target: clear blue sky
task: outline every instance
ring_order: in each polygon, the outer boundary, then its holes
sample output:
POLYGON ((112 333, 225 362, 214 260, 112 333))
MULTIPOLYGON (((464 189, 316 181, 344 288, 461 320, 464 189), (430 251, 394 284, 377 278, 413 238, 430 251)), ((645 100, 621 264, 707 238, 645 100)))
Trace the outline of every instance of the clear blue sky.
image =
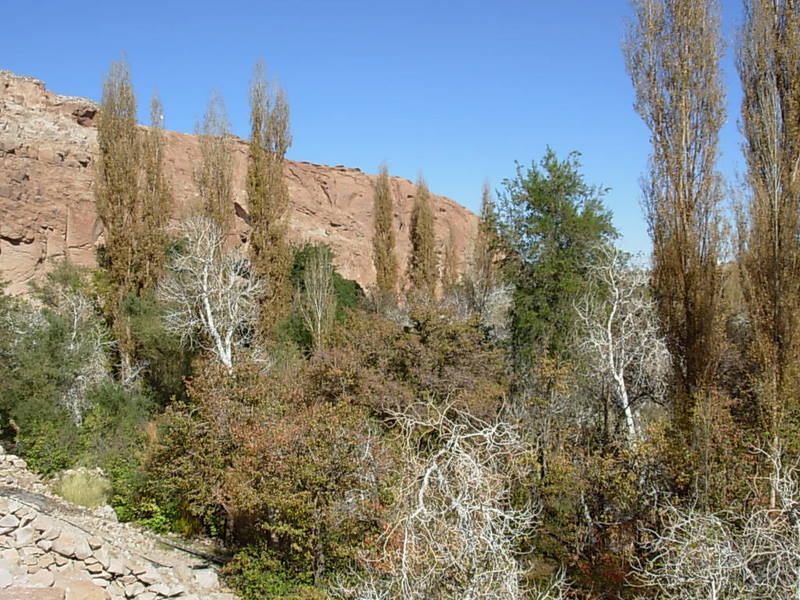
MULTIPOLYGON (((413 179, 422 171, 432 190, 477 210, 482 182, 488 178, 495 188, 514 173, 514 160, 527 163, 542 156, 548 143, 562 156, 573 149, 581 152, 587 181, 612 188, 606 200, 623 235, 622 246, 631 251, 649 251, 649 242, 639 206, 639 177, 645 170, 649 149, 647 132, 632 108, 633 95, 619 43, 630 10, 627 0, 575 0, 421 1, 341 0, 336 2, 291 0, 172 2, 168 0, 85 4, 43 0, 4 2, 3 48, 0 67, 39 78, 58 93, 99 98, 102 76, 123 51, 128 55, 143 117, 150 94, 157 89, 165 106, 167 128, 190 132, 203 112, 210 89, 220 90, 226 102, 234 133, 246 137, 248 130, 247 86, 254 62, 263 57, 269 73, 278 76, 289 97, 294 141, 288 158, 328 164, 342 164, 374 173, 383 160, 394 174, 413 179)), ((737 127, 739 94, 730 55, 723 64, 730 100, 728 123, 722 136, 720 169, 731 178, 741 165, 737 127)), ((725 30, 730 40, 740 14, 740 0, 723 0, 725 30)))

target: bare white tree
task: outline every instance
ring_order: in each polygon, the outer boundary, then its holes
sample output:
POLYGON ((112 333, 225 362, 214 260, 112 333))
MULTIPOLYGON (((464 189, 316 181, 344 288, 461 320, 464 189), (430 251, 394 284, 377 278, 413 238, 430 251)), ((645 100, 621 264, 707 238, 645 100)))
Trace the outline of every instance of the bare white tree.
POLYGON ((71 354, 81 359, 73 373, 70 385, 62 393, 61 401, 70 414, 75 425, 79 427, 83 425, 83 416, 88 407, 86 394, 91 386, 107 378, 110 372, 110 365, 107 350, 112 343, 108 332, 98 317, 92 302, 85 294, 77 290, 57 288, 53 309, 65 316, 69 325, 69 336, 68 349, 71 354))
POLYGON ((339 595, 360 600, 394 599, 513 600, 524 596, 520 580, 522 572, 516 552, 516 543, 521 536, 530 532, 539 513, 533 502, 516 508, 512 506, 511 489, 514 476, 527 449, 512 426, 502 421, 488 423, 462 413, 421 404, 394 416, 402 433, 403 464, 394 515, 379 540, 378 553, 365 559, 366 573, 357 586, 338 589, 339 595))
POLYGON ((748 515, 734 514, 712 515, 668 505, 662 510, 662 528, 644 531, 650 540, 644 549, 648 559, 637 566, 636 570, 643 585, 659 591, 661 597, 678 600, 797 600, 800 596, 800 501, 797 465, 784 466, 781 448, 777 447, 768 453, 761 451, 771 465, 770 486, 778 492, 779 502, 777 508, 762 508, 754 510, 748 515))
POLYGON ((576 305, 581 336, 580 347, 594 380, 610 387, 616 404, 622 414, 629 443, 635 440, 639 434, 638 406, 644 399, 659 400, 664 396, 669 372, 670 356, 659 328, 656 305, 649 296, 647 271, 640 266, 631 264, 625 255, 612 245, 604 245, 597 248, 598 261, 590 267, 590 287, 576 305))
POLYGON ((224 234, 219 225, 207 217, 193 217, 182 224, 179 231, 185 245, 169 261, 166 274, 158 288, 160 297, 170 305, 163 319, 167 329, 180 335, 184 343, 196 345, 213 353, 224 366, 232 369, 234 349, 246 345, 251 337, 257 313, 257 302, 263 291, 262 284, 246 269, 246 260, 238 256, 235 251, 224 249, 224 234))
POLYGON ((693 510, 684 510, 668 504, 662 511, 662 526, 659 531, 646 531, 652 538, 645 548, 649 558, 646 564, 637 566, 637 571, 644 585, 658 590, 663 597, 676 600, 715 600, 744 598, 741 575, 746 562, 738 546, 736 538, 727 520, 717 515, 704 514, 693 510))
POLYGON ((334 321, 336 310, 336 298, 333 285, 333 266, 330 251, 325 247, 316 247, 312 252, 306 263, 303 278, 304 288, 300 296, 300 310, 305 324, 311 334, 314 348, 319 350, 322 346, 326 334, 334 321))

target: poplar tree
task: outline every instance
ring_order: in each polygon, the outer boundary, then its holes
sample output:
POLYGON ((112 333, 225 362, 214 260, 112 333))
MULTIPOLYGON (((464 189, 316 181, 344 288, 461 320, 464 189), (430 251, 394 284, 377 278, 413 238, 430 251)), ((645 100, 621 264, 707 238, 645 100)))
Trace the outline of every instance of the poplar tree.
POLYGON ((676 391, 674 416, 680 431, 690 436, 696 400, 713 382, 720 353, 720 268, 721 225, 720 220, 721 180, 715 169, 719 131, 725 119, 724 96, 719 67, 721 50, 719 8, 716 0, 633 0, 634 21, 629 26, 624 45, 627 65, 635 90, 635 108, 650 131, 652 147, 649 172, 643 185, 645 213, 653 246, 653 287, 674 364, 676 391))
POLYGON ((212 92, 209 97, 207 108, 202 123, 196 127, 200 150, 200 163, 194 174, 194 179, 200 195, 203 213, 215 223, 225 235, 229 233, 232 224, 233 196, 232 176, 233 162, 230 135, 230 124, 227 116, 223 99, 218 93, 212 92))
POLYGON ((470 269, 470 281, 475 307, 479 314, 483 313, 490 295, 499 282, 498 271, 496 263, 500 242, 497 231, 497 216, 489 185, 487 181, 483 186, 480 211, 476 234, 472 250, 470 269))
POLYGON ((142 270, 140 274, 142 289, 149 290, 154 288, 164 268, 167 241, 166 230, 173 200, 171 187, 163 168, 165 152, 164 119, 163 107, 158 96, 154 95, 151 100, 150 113, 150 127, 144 135, 141 159, 143 174, 141 191, 141 229, 138 235, 141 255, 142 270))
POLYGON ((246 188, 252 229, 250 241, 251 262, 254 270, 266 283, 266 292, 261 305, 260 326, 262 335, 267 335, 274 326, 288 315, 291 305, 292 292, 290 278, 292 263, 292 252, 287 240, 289 197, 288 188, 283 174, 285 154, 292 141, 289 126, 289 107, 283 90, 277 85, 268 85, 265 78, 263 62, 256 63, 250 87, 251 125, 246 188))
POLYGON ((393 200, 387 166, 382 164, 375 185, 373 207, 374 220, 373 241, 373 260, 376 272, 377 304, 381 307, 393 305, 396 301, 398 270, 395 248, 396 244, 393 219, 393 200))
POLYGON ((412 289, 429 297, 434 297, 438 269, 435 248, 434 220, 430 202, 430 194, 424 179, 420 177, 417 184, 417 190, 411 220, 410 234, 411 248, 408 270, 412 289))
POLYGON ((444 259, 442 271, 442 290, 445 295, 451 294, 457 287, 459 282, 458 263, 458 257, 456 245, 456 238, 452 227, 449 227, 447 242, 445 248, 444 259))
POLYGON ((760 372, 756 402, 767 441, 776 449, 780 433, 792 411, 796 417, 800 352, 800 208, 800 4, 792 0, 746 0, 745 19, 739 40, 737 65, 743 90, 741 127, 745 138, 744 151, 748 169, 749 196, 740 220, 739 258, 744 294, 753 334, 751 355, 760 372))
POLYGON ((170 197, 169 185, 163 173, 163 115, 159 101, 154 99, 151 109, 151 129, 143 133, 138 130, 136 118, 136 103, 128 66, 125 62, 113 63, 104 83, 98 123, 98 137, 99 155, 97 163, 95 193, 98 214, 104 225, 105 242, 102 261, 108 274, 109 288, 107 308, 118 343, 123 379, 130 375, 135 342, 125 308, 129 297, 142 295, 153 288, 164 262, 164 227, 169 213, 170 197))

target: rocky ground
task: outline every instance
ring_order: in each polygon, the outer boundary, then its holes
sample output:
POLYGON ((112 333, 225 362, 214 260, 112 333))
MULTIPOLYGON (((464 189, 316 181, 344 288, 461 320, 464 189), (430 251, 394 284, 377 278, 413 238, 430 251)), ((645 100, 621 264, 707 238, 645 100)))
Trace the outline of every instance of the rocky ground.
POLYGON ((51 493, 46 484, 29 471, 21 458, 0 451, 0 600, 156 600, 164 598, 183 600, 237 600, 236 596, 220 584, 215 566, 210 560, 166 545, 161 538, 117 521, 110 507, 92 511, 69 504, 51 493))

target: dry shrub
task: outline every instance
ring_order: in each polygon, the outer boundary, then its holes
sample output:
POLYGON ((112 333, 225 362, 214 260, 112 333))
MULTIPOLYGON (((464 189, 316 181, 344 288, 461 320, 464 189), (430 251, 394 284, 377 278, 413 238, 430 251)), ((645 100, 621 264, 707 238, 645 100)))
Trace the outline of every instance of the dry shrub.
POLYGON ((64 471, 58 474, 53 480, 52 487, 55 493, 71 503, 90 508, 94 508, 108 503, 112 493, 112 486, 111 482, 100 469, 88 469, 80 466, 79 468, 64 471))

